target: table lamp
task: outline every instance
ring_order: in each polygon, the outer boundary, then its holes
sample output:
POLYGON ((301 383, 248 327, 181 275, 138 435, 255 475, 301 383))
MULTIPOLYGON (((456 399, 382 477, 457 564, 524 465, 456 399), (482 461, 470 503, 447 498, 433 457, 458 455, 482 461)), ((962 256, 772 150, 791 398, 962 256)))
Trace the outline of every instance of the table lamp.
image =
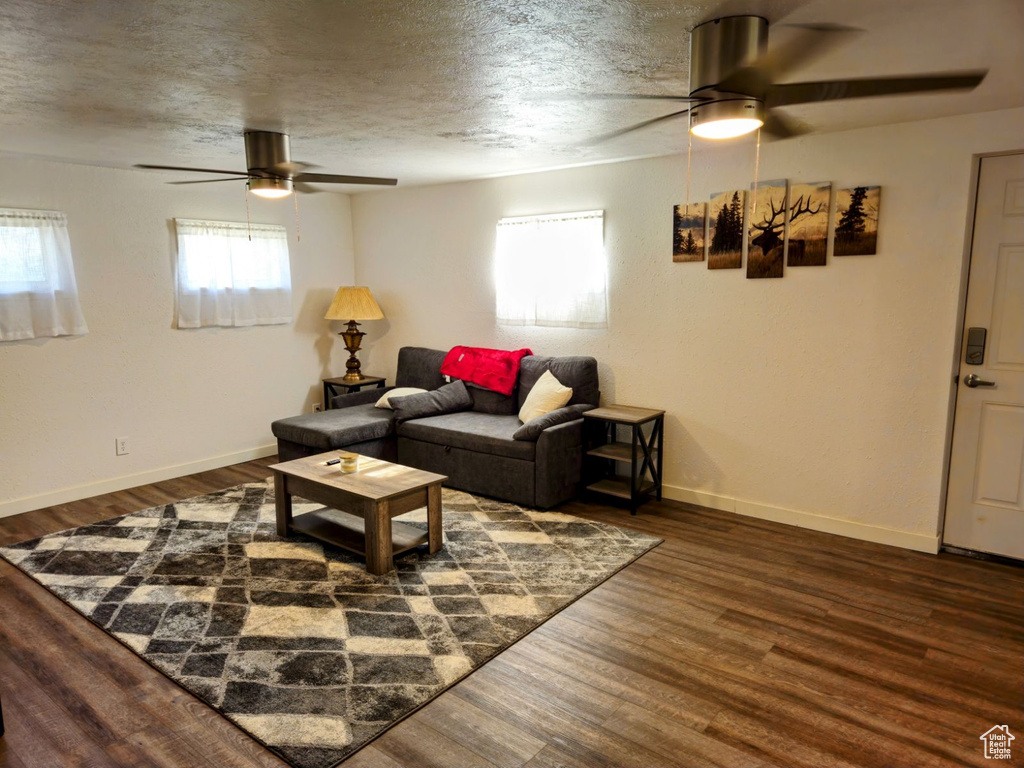
POLYGON ((358 330, 358 320, 378 320, 384 318, 384 314, 367 287, 347 286, 338 289, 324 319, 347 321, 347 328, 339 333, 345 341, 345 348, 350 354, 346 364, 346 373, 342 379, 347 382, 357 382, 365 378, 360 370, 360 362, 356 356, 365 333, 358 330))

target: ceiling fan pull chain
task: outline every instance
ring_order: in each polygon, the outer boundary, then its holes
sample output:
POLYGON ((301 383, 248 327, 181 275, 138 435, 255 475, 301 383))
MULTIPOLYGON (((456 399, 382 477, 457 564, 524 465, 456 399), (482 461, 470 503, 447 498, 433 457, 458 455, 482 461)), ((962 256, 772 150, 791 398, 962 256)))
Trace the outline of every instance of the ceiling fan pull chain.
POLYGON ((301 238, 300 219, 298 201, 298 195, 293 193, 293 199, 295 216, 296 232, 296 243, 301 242, 301 238))
POLYGON ((251 221, 249 201, 249 186, 248 181, 245 186, 245 194, 246 214, 247 224, 248 238, 251 243, 251 221))
POLYGON ((756 134, 755 164, 754 171, 754 178, 750 220, 750 226, 753 227, 753 220, 756 213, 756 207, 758 190, 759 172, 759 165, 760 145, 761 131, 758 127, 756 134))
POLYGON ((686 204, 684 209, 685 215, 689 215, 690 194, 691 174, 692 137, 691 133, 688 129, 687 133, 688 139, 687 162, 686 189, 686 204))

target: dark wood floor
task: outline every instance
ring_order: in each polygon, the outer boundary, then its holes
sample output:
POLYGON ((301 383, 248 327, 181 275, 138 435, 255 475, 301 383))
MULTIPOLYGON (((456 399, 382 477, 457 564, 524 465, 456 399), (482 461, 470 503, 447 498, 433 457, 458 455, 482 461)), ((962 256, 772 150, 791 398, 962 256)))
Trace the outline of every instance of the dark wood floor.
MULTIPOLYGON (((670 502, 647 505, 636 518, 608 507, 573 502, 562 510, 664 536, 664 544, 602 585, 347 761, 346 768, 392 768, 399 766, 574 768, 609 766, 832 767, 987 766, 978 737, 995 724, 1007 724, 1017 736, 1012 765, 1024 765, 1024 569, 948 556, 929 556, 670 502)), ((0 742, 0 764, 17 768, 64 766, 283 766, 275 757, 8 564, 0 562, 0 688, 8 733, 0 742)), ((0 520, 0 545, 267 476, 266 459, 0 520)))

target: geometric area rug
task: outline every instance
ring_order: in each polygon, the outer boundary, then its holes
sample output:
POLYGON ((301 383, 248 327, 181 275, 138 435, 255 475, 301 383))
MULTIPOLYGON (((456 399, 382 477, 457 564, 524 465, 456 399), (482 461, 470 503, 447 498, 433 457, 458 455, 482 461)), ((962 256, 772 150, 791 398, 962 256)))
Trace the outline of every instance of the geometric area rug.
MULTIPOLYGON (((444 548, 434 556, 418 550, 396 560, 397 570, 382 576, 368 575, 362 558, 299 535, 284 541, 275 534, 274 488, 271 480, 239 486, 53 534, 0 549, 0 555, 297 768, 327 768, 339 762, 662 541, 648 535, 555 512, 538 511, 443 488, 444 548)), ((426 529, 426 510, 416 510, 399 519, 426 529)), ((323 506, 295 498, 294 515, 323 506)))

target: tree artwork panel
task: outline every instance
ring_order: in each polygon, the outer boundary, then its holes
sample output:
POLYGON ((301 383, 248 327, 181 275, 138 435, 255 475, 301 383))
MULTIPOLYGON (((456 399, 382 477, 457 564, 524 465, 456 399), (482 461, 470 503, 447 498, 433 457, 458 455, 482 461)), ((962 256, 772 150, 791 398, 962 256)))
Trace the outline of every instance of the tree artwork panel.
POLYGON ((697 203, 686 205, 677 205, 673 207, 673 262, 698 262, 703 261, 705 252, 705 229, 707 209, 707 203, 697 203))
POLYGON ((753 193, 747 260, 747 278, 753 279, 772 278, 781 278, 783 274, 784 250, 784 240, 787 204, 787 180, 782 180, 759 182, 753 193))
POLYGON ((877 239, 880 199, 880 186, 860 186, 855 188, 837 190, 836 213, 836 222, 834 232, 834 256, 865 255, 877 254, 877 239))
POLYGON ((708 269, 737 269, 742 267, 742 253, 744 237, 745 197, 744 189, 713 194, 709 205, 708 262, 708 269))
POLYGON ((815 182, 790 186, 788 216, 789 225, 786 245, 787 263, 789 267, 826 265, 826 257, 829 221, 829 207, 831 192, 831 182, 815 182))

